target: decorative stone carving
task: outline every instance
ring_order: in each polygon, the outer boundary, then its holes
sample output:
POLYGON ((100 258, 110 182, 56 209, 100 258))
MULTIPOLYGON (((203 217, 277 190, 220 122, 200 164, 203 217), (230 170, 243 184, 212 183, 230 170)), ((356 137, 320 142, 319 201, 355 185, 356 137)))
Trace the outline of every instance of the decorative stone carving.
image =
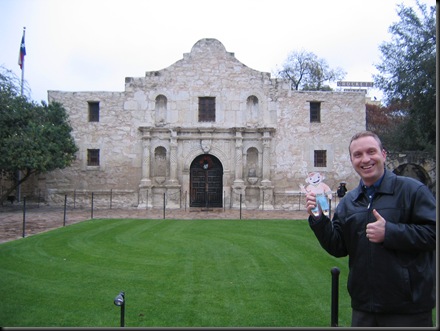
POLYGON ((202 149, 204 153, 208 153, 211 149, 212 140, 210 139, 202 139, 200 142, 201 149, 202 149))
POLYGON ((250 168, 248 172, 248 177, 247 179, 248 181, 251 185, 255 185, 258 181, 258 177, 257 177, 255 168, 250 168))
POLYGON ((156 177, 155 178, 156 183, 160 184, 160 185, 164 183, 166 179, 166 177, 160 176, 156 177))

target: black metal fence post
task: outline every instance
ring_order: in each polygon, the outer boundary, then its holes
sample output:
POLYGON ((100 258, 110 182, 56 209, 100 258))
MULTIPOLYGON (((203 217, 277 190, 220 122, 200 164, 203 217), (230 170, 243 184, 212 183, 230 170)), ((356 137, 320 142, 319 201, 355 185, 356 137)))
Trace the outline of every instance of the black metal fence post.
POLYGON ((67 194, 65 195, 64 204, 64 211, 63 222, 63 226, 67 225, 66 224, 66 215, 67 199, 67 194))
POLYGON ((165 215, 166 203, 166 193, 163 193, 163 219, 165 219, 165 215))
POLYGON ((331 327, 337 327, 338 325, 338 317, 339 285, 339 279, 340 269, 336 267, 331 268, 332 280, 331 301, 331 327))
POLYGON ((92 192, 91 203, 91 219, 93 219, 93 215, 94 203, 94 192, 92 192))
POLYGON ((23 223, 22 236, 24 239, 25 235, 26 221, 26 197, 23 197, 23 223))
POLYGON ((240 194, 240 221, 242 218, 242 194, 240 194))

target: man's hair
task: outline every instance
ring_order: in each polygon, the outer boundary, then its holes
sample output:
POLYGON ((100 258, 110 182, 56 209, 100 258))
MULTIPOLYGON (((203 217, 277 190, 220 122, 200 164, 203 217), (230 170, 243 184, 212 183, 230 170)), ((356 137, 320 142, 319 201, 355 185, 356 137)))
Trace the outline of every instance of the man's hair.
POLYGON ((382 152, 383 148, 382 143, 378 135, 373 132, 369 131, 361 131, 352 136, 349 146, 349 153, 351 157, 351 153, 350 148, 353 141, 363 137, 373 137, 378 143, 380 149, 382 152))

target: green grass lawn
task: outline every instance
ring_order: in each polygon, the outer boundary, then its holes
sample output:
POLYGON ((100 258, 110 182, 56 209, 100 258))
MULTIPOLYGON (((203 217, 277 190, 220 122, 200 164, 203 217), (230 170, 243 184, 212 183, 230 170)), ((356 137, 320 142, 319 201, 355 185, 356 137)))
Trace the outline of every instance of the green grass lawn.
POLYGON ((270 220, 184 220, 94 219, 10 242, 0 244, 0 327, 119 327, 121 309, 112 303, 119 291, 125 291, 125 327, 329 327, 331 320, 331 268, 335 266, 341 269, 339 284, 339 326, 349 326, 351 321, 351 308, 346 288, 347 258, 337 259, 328 255, 320 246, 306 221, 270 220))

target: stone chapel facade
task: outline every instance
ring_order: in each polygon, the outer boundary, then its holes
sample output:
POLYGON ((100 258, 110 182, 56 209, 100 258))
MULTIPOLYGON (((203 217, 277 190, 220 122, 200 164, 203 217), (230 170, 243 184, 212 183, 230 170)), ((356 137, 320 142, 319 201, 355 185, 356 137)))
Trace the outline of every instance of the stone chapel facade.
POLYGON ((314 171, 325 175, 325 182, 335 191, 341 181, 346 182, 349 189, 354 188, 359 180, 350 163, 348 145, 353 134, 366 128, 365 95, 356 92, 302 91, 291 90, 289 82, 271 78, 269 73, 253 70, 239 61, 217 39, 201 39, 179 60, 165 69, 147 72, 144 77, 129 77, 125 79, 125 92, 78 92, 48 91, 48 101, 62 103, 68 113, 73 136, 79 149, 76 161, 68 168, 51 172, 40 177, 37 183, 49 202, 61 202, 66 194, 77 194, 78 204, 81 197, 112 191, 114 203, 122 207, 162 208, 165 198, 167 208, 198 207, 215 207, 259 209, 293 209, 298 202, 294 196, 298 195, 308 173, 314 171))

